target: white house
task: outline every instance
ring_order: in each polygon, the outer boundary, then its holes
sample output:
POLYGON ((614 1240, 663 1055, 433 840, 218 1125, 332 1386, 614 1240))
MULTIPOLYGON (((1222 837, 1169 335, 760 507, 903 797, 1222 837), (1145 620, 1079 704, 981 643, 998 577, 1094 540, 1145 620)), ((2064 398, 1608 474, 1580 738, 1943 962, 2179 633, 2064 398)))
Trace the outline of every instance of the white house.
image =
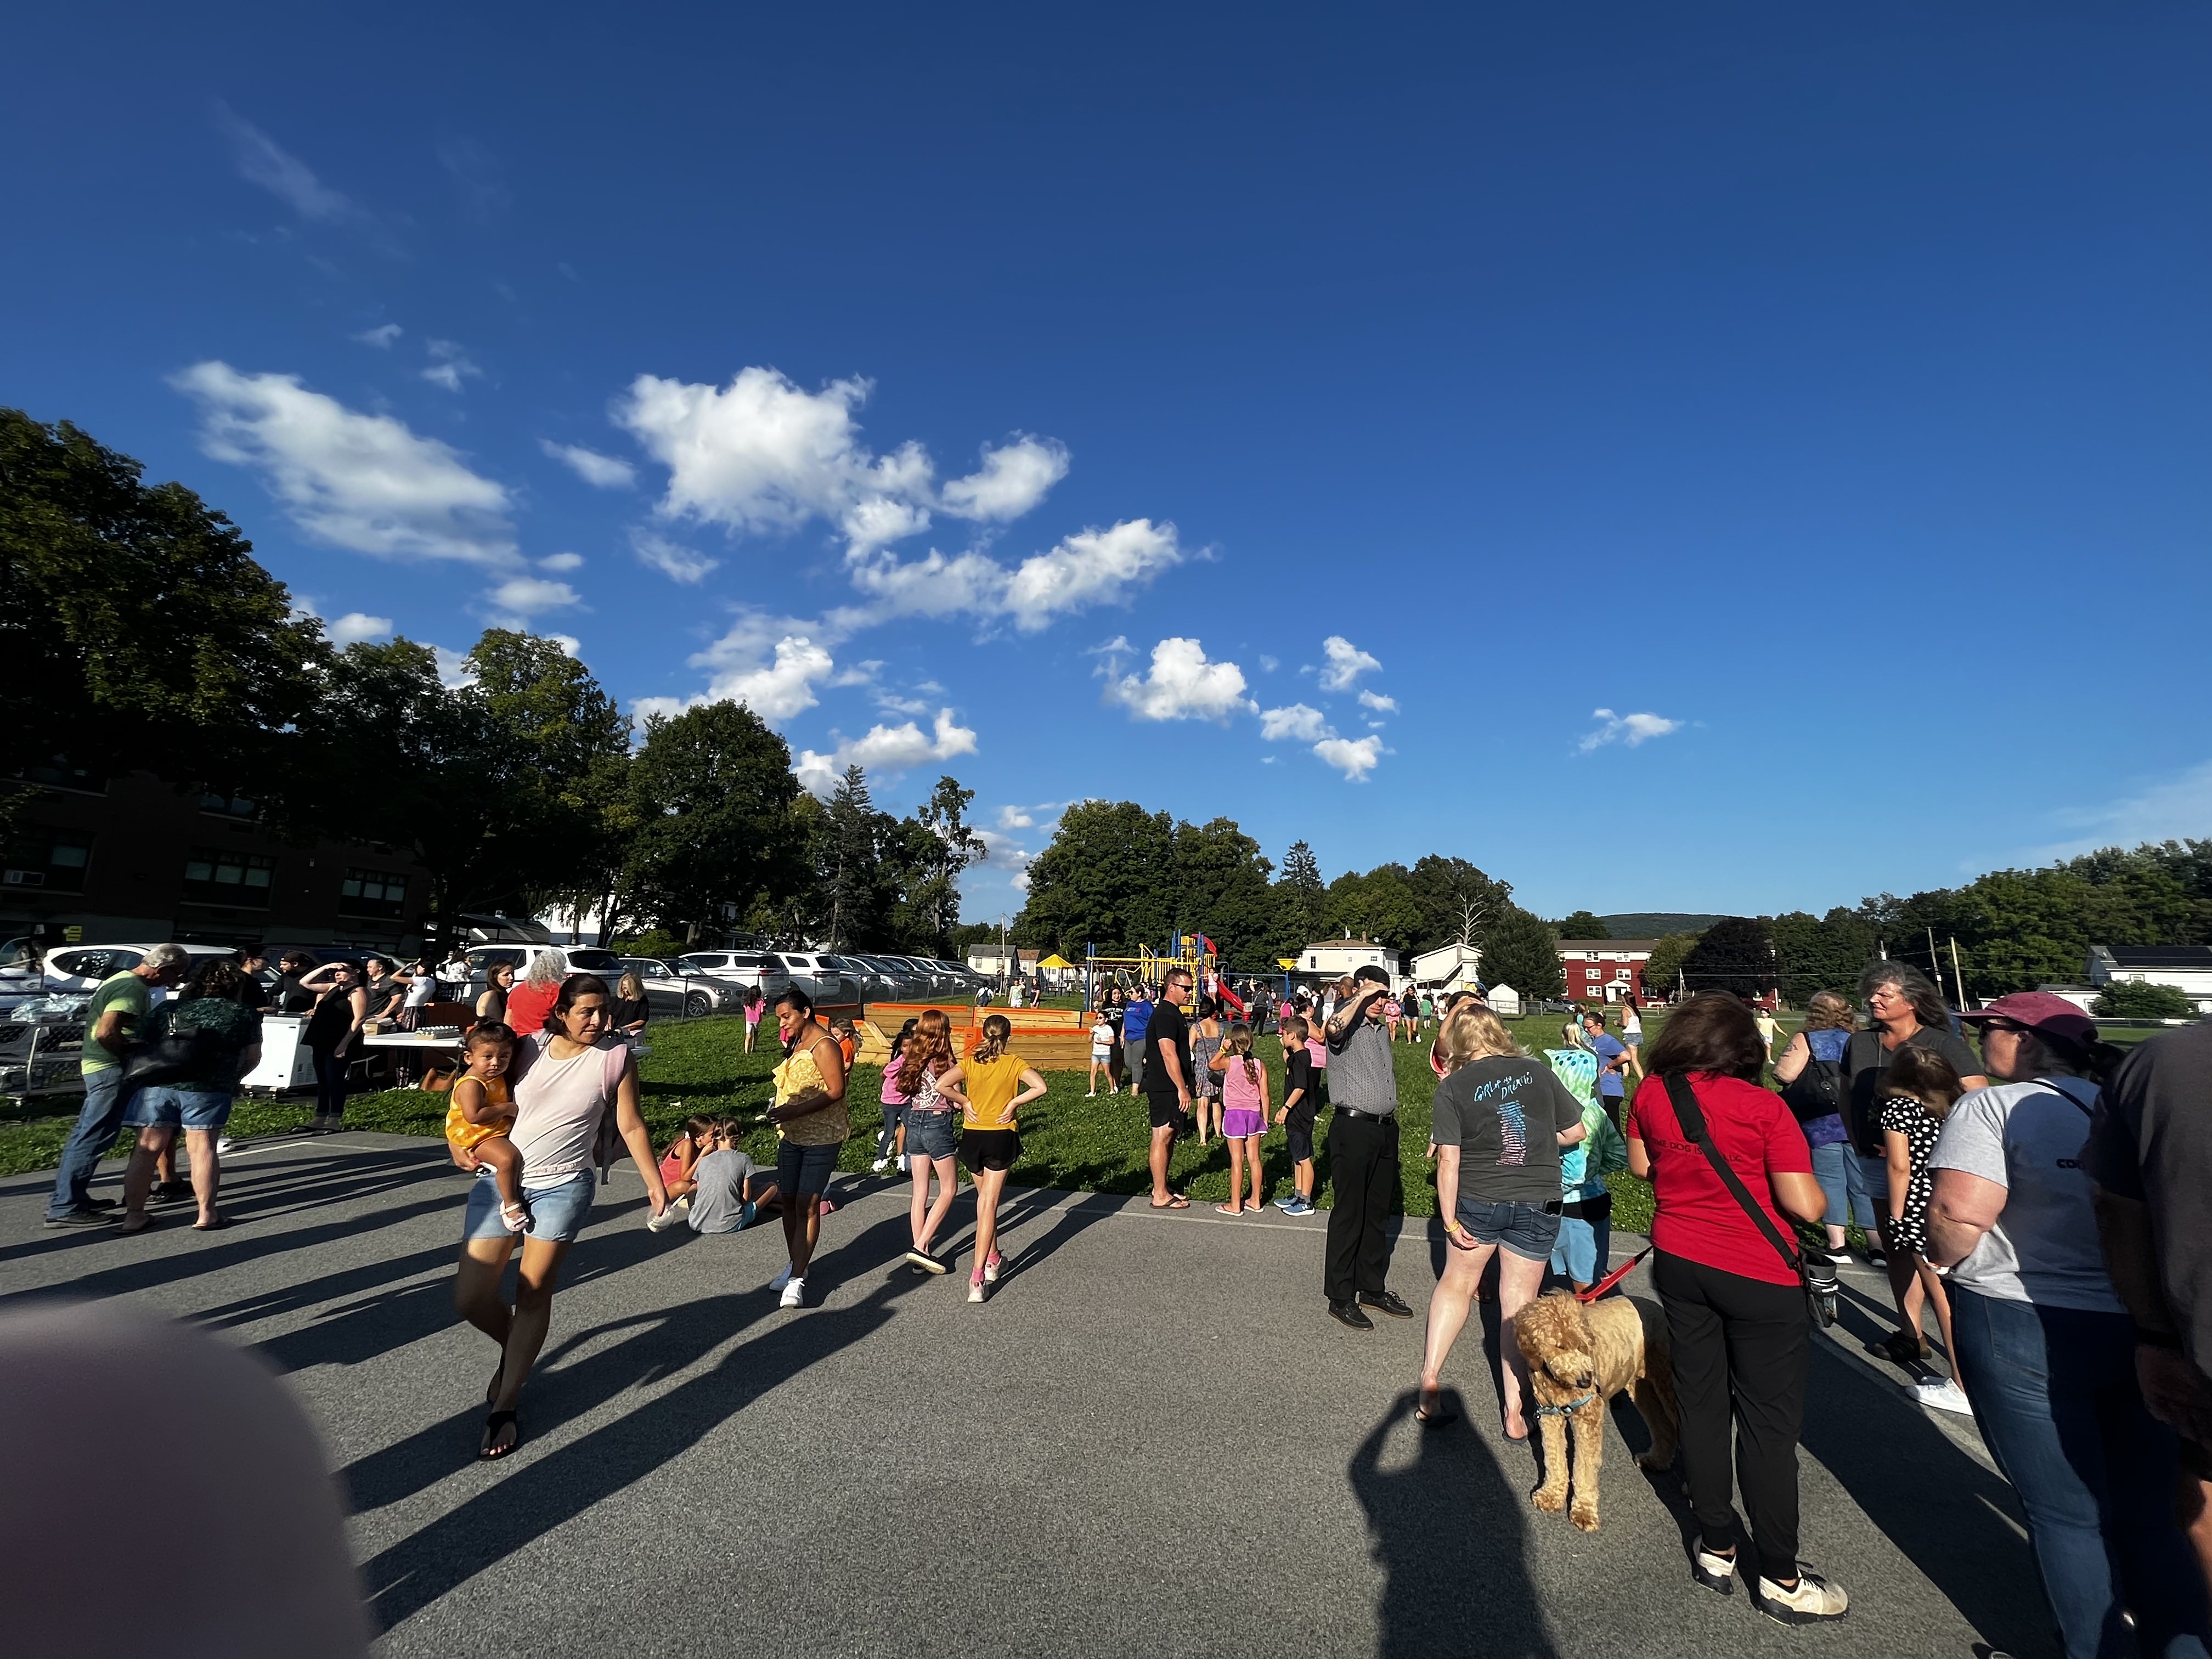
POLYGON ((1492 1012, 1502 1018, 1519 1018, 1523 1012, 1521 994, 1508 984, 1500 983, 1489 988, 1486 1000, 1492 1012))
POLYGON ((2200 1014, 2212 1013, 2212 945, 2155 946, 2093 945, 2088 951, 2086 977, 2099 991, 2112 983, 2142 983, 2169 986, 2191 997, 2200 1014))
POLYGON ((1396 985, 1401 970, 1401 955, 1391 947, 1362 938, 1346 938, 1306 945, 1298 955, 1298 970, 1330 978, 1351 975, 1364 965, 1382 968, 1396 985))
POLYGON ((974 971, 994 977, 1000 976, 1010 971, 1027 976, 1034 973, 1040 954, 1037 950, 1009 947, 1002 954, 1000 946, 995 944, 972 945, 966 952, 966 963, 974 971))
POLYGON ((1441 992, 1479 984, 1480 949, 1466 945, 1451 944, 1414 957, 1411 974, 1413 981, 1441 992))

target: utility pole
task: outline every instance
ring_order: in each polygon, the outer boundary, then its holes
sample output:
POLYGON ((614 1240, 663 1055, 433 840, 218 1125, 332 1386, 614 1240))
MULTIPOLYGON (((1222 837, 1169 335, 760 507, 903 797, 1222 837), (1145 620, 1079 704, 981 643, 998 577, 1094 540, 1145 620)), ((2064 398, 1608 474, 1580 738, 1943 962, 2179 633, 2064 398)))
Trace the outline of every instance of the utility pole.
POLYGON ((1966 1007, 1966 999, 1963 986, 1963 978, 1960 965, 1960 959, 1954 935, 1948 937, 1954 967, 1954 982, 1959 1000, 1958 1006, 1963 1012, 1966 1007))

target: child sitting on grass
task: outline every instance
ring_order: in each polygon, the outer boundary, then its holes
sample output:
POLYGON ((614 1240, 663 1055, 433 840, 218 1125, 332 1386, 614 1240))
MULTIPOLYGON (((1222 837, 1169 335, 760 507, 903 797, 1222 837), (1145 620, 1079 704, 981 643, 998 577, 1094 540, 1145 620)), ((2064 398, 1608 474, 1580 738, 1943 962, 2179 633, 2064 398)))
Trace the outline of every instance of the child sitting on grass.
POLYGON ((465 1046, 465 1070, 454 1082, 444 1134, 454 1148, 471 1152, 481 1165, 492 1170, 500 1196, 501 1221, 514 1233, 526 1232, 530 1222, 520 1189, 521 1158, 509 1136, 515 1115, 506 1074, 513 1060, 516 1040, 514 1031, 502 1023, 486 1021, 474 1026, 465 1046))

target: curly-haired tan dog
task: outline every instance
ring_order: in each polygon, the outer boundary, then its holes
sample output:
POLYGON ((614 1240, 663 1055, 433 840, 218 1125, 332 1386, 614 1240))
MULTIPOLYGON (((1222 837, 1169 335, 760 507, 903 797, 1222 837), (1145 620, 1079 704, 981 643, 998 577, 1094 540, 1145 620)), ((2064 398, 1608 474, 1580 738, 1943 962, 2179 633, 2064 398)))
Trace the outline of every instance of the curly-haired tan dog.
POLYGON ((1605 1401, 1629 1389, 1653 1443, 1638 1463, 1648 1470, 1662 1470, 1674 1462, 1678 1435, 1667 1324, 1661 1309, 1648 1301, 1620 1295, 1585 1305, 1568 1291, 1553 1291, 1524 1306, 1513 1320, 1516 1341, 1528 1367, 1541 1426, 1544 1481, 1532 1497, 1537 1510, 1556 1513, 1566 1501, 1569 1482, 1565 1421, 1573 1423, 1574 1493, 1570 1518, 1577 1528, 1595 1531, 1599 1526, 1599 1474, 1603 1450, 1605 1401))

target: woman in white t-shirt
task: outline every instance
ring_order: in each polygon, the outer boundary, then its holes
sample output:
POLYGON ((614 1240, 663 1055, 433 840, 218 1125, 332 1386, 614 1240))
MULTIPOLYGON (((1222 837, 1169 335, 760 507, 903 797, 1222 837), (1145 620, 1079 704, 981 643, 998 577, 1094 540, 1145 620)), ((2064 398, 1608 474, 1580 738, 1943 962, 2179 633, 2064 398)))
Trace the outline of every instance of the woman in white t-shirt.
POLYGON ((2203 1574, 2172 1513, 2179 1453, 2174 1432, 2148 1415, 2136 1377, 2134 1326, 2105 1268, 2094 1212, 2093 1182, 2078 1161, 2112 1051, 2098 1042, 2095 1024, 2074 1005, 2047 993, 2014 993, 1960 1020, 1981 1024, 1986 1073, 2002 1082, 1965 1094, 1946 1117, 1927 1168, 1934 1174, 1928 1216, 1928 1260, 1947 1268, 1965 1388, 1986 1447, 2021 1499, 2039 1568, 2069 1659, 2136 1650, 2162 1656, 2204 1651, 2187 1640, 2212 1641, 2203 1574))
MULTIPOLYGON (((561 1266, 588 1216, 593 1196, 593 1162, 603 1119, 611 1108, 621 1139, 644 1180, 653 1217, 660 1215, 669 1202, 647 1131, 640 1114, 635 1060, 625 1042, 611 1032, 611 999, 605 983, 592 975, 574 975, 562 985, 544 1030, 526 1039, 518 1053, 512 1097, 515 1116, 508 1136, 521 1158, 521 1188, 529 1225, 520 1237, 501 1219, 498 1191, 489 1168, 479 1169, 467 1203, 463 1248, 453 1292, 457 1312, 501 1346, 501 1358, 487 1392, 488 1415, 479 1457, 489 1462, 508 1455, 520 1441, 514 1406, 546 1336, 561 1266), (510 1310, 499 1293, 503 1272, 518 1243, 521 1246, 516 1304, 510 1310)), ((453 1158, 463 1168, 478 1169, 473 1156, 456 1148, 453 1158)))

